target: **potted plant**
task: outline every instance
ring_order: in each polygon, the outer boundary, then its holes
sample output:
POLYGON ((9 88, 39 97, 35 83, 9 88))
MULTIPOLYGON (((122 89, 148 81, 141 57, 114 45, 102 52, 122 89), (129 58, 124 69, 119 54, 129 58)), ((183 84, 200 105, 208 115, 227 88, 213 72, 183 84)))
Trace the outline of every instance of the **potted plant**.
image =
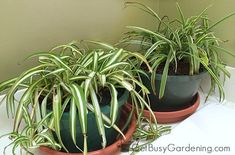
MULTIPOLYGON (((224 91, 220 78, 223 74, 226 78, 230 76, 229 72, 225 68, 226 64, 222 61, 220 53, 224 52, 225 53, 234 56, 232 53, 220 46, 221 40, 215 36, 213 28, 228 18, 234 15, 233 13, 212 24, 211 23, 206 13, 208 8, 202 11, 199 15, 186 18, 181 10, 180 5, 176 5, 181 19, 168 20, 170 19, 166 16, 161 19, 156 12, 147 6, 137 2, 127 2, 126 5, 137 7, 151 15, 154 21, 158 21, 157 30, 153 31, 145 28, 134 26, 128 26, 131 31, 127 32, 125 37, 120 43, 140 45, 141 49, 140 52, 144 55, 153 69, 153 73, 149 73, 149 79, 145 77, 142 78, 143 82, 151 92, 149 96, 151 107, 156 113, 158 121, 164 123, 178 121, 186 117, 196 110, 199 104, 199 95, 197 94, 201 80, 207 74, 209 74, 211 82, 211 87, 208 96, 218 86, 220 100, 224 100, 224 91)), ((145 68, 144 64, 141 68, 145 68)))
MULTIPOLYGON (((12 115, 14 119, 14 124, 13 131, 7 135, 11 137, 13 147, 12 151, 14 155, 17 146, 32 155, 32 150, 40 147, 41 151, 47 154, 63 155, 68 153, 87 154, 104 154, 114 153, 120 150, 120 146, 130 139, 137 126, 138 132, 137 137, 143 136, 143 134, 138 134, 142 130, 141 125, 143 118, 142 114, 145 106, 151 111, 146 101, 142 98, 140 94, 145 95, 149 92, 139 79, 142 72, 136 64, 143 60, 148 65, 144 57, 138 53, 115 48, 107 44, 95 42, 107 48, 94 48, 90 49, 86 46, 72 42, 72 43, 56 47, 48 52, 38 53, 31 56, 28 58, 38 57, 38 65, 27 70, 17 77, 0 83, 0 92, 6 92, 5 100, 8 116, 12 115), (25 89, 18 102, 15 98, 15 95, 19 89, 25 89), (132 108, 127 110, 124 106, 128 99, 128 96, 131 100, 132 108), (133 116, 134 111, 138 112, 137 119, 133 116), (141 89, 138 93, 135 88, 138 86, 141 89)), ((156 134, 155 139, 159 134, 155 118, 152 112, 155 124, 147 123, 152 128, 156 134)))

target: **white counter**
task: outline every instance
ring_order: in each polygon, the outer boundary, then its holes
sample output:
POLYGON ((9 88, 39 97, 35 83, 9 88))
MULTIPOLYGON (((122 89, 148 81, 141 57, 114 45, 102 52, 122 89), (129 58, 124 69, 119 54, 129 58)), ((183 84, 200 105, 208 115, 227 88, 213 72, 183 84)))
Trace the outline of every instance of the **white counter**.
MULTIPOLYGON (((216 155, 234 155, 235 153, 235 104, 230 102, 218 103, 215 97, 210 97, 207 103, 202 103, 196 113, 195 113, 187 119, 177 124, 173 124, 173 128, 171 133, 167 135, 161 137, 148 146, 148 148, 138 153, 140 155, 153 154, 182 155, 186 154, 189 155, 199 155, 207 154, 216 155), (187 147, 189 150, 189 145, 191 148, 196 147, 197 151, 185 150, 187 147), (214 152, 218 149, 223 149, 224 152, 214 152), (229 146, 230 151, 227 150, 229 146), (154 147, 155 151, 152 151, 154 147), (164 153, 164 149, 167 151, 164 153), (175 149, 179 150, 172 151, 175 149), (219 146, 220 148, 216 147, 219 146)), ((12 130, 12 119, 7 118, 4 102, 0 107, 0 136, 12 130)), ((10 143, 7 137, 0 139, 0 154, 4 154, 2 152, 5 146, 10 143)), ((10 146, 6 152, 6 155, 11 155, 11 149, 10 146)), ((36 153, 36 155, 41 155, 40 153, 36 153)), ((122 153, 123 155, 130 153, 122 153)), ((203 94, 202 97, 203 102, 203 94)))

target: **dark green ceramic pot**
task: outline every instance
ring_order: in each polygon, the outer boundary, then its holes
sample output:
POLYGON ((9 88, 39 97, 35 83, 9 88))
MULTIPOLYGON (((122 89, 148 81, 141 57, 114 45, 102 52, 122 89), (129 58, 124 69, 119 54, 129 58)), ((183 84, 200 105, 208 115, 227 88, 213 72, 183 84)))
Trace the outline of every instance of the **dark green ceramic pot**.
MULTIPOLYGON (((97 150, 102 148, 101 144, 102 140, 99 134, 94 113, 89 111, 87 115, 88 126, 87 129, 88 129, 87 133, 88 139, 87 138, 88 149, 89 153, 91 151, 97 150)), ((61 121, 61 134, 62 140, 65 146, 71 154, 72 153, 79 152, 79 151, 73 143, 70 132, 69 123, 69 112, 65 112, 62 116, 61 121)), ((105 128, 107 141, 107 146, 115 142, 116 138, 118 134, 113 128, 105 128)), ((76 130, 77 134, 76 138, 77 144, 80 148, 83 148, 83 136, 81 130, 79 121, 78 120, 76 126, 77 132, 76 130)), ((118 113, 120 114, 121 109, 128 99, 129 95, 129 91, 124 91, 122 95, 120 96, 118 100, 119 106, 118 113)), ((101 107, 101 112, 107 116, 109 116, 110 112, 110 104, 106 105, 101 107)), ((120 115, 118 115, 117 123, 119 121, 120 115)))
POLYGON ((156 84, 156 95, 153 93, 150 80, 146 77, 142 77, 143 82, 147 88, 151 91, 149 96, 151 105, 151 108, 155 111, 172 111, 180 109, 186 107, 192 103, 199 88, 202 78, 206 76, 207 72, 202 72, 202 73, 195 75, 191 76, 185 75, 177 75, 173 76, 169 75, 167 79, 166 86, 163 98, 159 99, 159 92, 162 75, 157 73, 155 82, 156 84))

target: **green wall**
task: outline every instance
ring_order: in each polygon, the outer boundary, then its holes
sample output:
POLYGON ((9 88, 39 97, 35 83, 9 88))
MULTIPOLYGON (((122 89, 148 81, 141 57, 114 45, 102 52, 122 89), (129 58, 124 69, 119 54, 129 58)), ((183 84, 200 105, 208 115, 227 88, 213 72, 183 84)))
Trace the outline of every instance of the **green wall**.
MULTIPOLYGON (((0 0, 0 77, 0 81, 16 76, 25 69, 35 64, 35 60, 28 62, 23 61, 25 57, 35 52, 48 50, 49 49, 56 45, 66 43, 73 40, 86 39, 92 39, 105 41, 113 43, 118 41, 122 33, 126 30, 125 25, 138 25, 146 27, 152 27, 153 25, 148 15, 144 14, 135 8, 130 8, 124 9, 124 0, 0 0)), ((159 6, 158 0, 139 0, 137 1, 147 4, 157 10, 159 6)))
MULTIPOLYGON (((225 16, 233 12, 235 12, 235 1, 233 0, 160 0, 160 14, 161 16, 165 15, 169 15, 172 19, 173 18, 178 16, 176 8, 176 2, 178 2, 186 16, 198 15, 204 9, 212 4, 212 7, 208 10, 208 14, 212 21, 216 21, 225 16)), ((217 37, 219 37, 223 40, 227 40, 229 41, 222 45, 234 53, 235 53, 235 16, 231 17, 231 18, 217 26, 214 30, 215 30, 217 37)), ((229 65, 235 67, 235 60, 231 58, 231 56, 222 54, 223 60, 229 65)))

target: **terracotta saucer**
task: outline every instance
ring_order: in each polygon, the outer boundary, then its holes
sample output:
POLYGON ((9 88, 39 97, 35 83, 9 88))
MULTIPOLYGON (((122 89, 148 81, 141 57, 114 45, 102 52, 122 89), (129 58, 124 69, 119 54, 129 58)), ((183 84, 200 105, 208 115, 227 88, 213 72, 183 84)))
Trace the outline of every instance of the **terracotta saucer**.
MULTIPOLYGON (((179 110, 167 112, 154 112, 154 114, 157 119, 158 123, 165 124, 169 123, 173 123, 181 121, 188 117, 195 112, 198 107, 200 103, 200 97, 198 93, 196 95, 196 99, 194 101, 194 103, 193 103, 189 106, 185 108, 179 110)), ((148 110, 144 110, 144 116, 149 117, 150 117, 150 112, 148 110)))

